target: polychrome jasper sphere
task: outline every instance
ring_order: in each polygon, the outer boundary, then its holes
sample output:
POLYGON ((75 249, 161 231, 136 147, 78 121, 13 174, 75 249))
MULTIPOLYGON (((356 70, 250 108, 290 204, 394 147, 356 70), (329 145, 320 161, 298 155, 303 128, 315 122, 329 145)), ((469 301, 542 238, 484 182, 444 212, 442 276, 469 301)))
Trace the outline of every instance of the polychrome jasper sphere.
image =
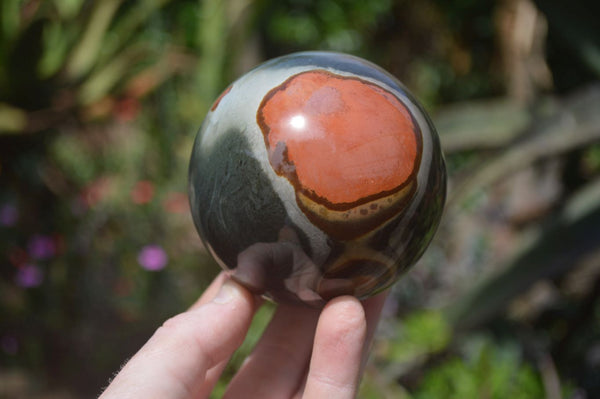
POLYGON ((203 242, 223 268, 236 280, 253 291, 280 302, 321 306, 333 297, 348 294, 363 299, 386 289, 420 258, 431 240, 439 222, 445 200, 446 174, 438 137, 431 122, 419 104, 393 76, 371 63, 349 55, 324 52, 306 52, 281 57, 262 64, 237 80, 224 91, 211 107, 197 136, 190 161, 189 186, 192 215, 203 242))

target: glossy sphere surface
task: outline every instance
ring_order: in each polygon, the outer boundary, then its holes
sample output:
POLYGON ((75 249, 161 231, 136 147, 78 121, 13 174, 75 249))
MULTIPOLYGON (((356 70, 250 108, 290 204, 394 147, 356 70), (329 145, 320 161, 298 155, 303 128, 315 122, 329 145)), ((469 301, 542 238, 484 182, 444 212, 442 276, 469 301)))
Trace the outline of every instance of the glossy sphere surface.
POLYGON ((419 259, 432 238, 442 213, 446 187, 446 172, 437 134, 425 112, 394 77, 367 61, 348 55, 324 52, 309 52, 289 55, 266 62, 243 76, 226 89, 212 106, 196 138, 190 163, 190 202, 194 221, 204 243, 224 269, 230 271, 232 277, 254 291, 280 302, 293 302, 321 306, 332 297, 348 294, 362 299, 380 292, 392 284, 419 259))

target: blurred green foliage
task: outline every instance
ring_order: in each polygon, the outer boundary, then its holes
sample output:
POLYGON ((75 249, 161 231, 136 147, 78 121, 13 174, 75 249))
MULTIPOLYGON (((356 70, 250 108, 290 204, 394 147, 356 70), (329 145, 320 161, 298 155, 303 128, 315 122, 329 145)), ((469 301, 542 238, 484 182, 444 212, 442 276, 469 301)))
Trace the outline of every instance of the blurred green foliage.
POLYGON ((451 327, 449 326, 441 313, 432 311, 426 312, 421 312, 417 311, 405 317, 402 321, 397 321, 394 327, 395 336, 390 342, 384 357, 390 361, 399 363, 412 361, 428 354, 442 350, 449 344, 451 336, 451 327))
MULTIPOLYGON (((265 59, 294 51, 317 49, 349 52, 370 59, 396 75, 428 107, 438 127, 451 175, 448 209, 437 238, 420 264, 392 289, 360 394, 364 398, 600 397, 598 349, 600 344, 600 190, 600 90, 598 2, 584 0, 565 4, 559 0, 440 1, 278 0, 3 0, 0 4, 0 397, 86 397, 97 394, 118 366, 138 348, 161 322, 190 305, 219 270, 199 242, 189 215, 187 201, 187 165, 194 135, 212 101, 233 79, 265 59)), ((244 344, 232 359, 213 395, 218 398, 268 322, 275 306, 269 304, 260 310, 244 344)))
POLYGON ((498 399, 511 397, 520 399, 544 397, 544 389, 539 377, 532 367, 522 361, 519 347, 510 344, 506 345, 491 342, 483 338, 472 338, 469 343, 470 347, 466 348, 464 358, 457 357, 446 360, 443 364, 427 372, 423 380, 422 387, 413 394, 415 399, 452 397, 469 398, 480 398, 484 397, 498 399))

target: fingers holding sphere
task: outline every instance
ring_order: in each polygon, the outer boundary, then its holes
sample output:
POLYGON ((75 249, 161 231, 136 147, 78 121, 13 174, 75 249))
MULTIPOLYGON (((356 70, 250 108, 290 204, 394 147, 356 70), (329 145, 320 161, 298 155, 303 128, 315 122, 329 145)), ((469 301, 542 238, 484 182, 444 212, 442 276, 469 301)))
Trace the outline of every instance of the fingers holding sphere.
POLYGON ((362 367, 364 348, 367 335, 367 318, 362 304, 355 298, 346 296, 337 298, 329 302, 323 310, 318 322, 309 370, 307 376, 303 398, 321 398, 336 399, 355 398, 358 386, 362 367))

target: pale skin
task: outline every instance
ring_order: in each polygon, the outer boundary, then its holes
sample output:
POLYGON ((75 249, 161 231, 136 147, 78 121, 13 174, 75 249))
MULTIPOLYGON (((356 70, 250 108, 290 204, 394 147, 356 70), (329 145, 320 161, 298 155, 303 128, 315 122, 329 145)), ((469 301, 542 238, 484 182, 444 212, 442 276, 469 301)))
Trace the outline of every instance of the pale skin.
MULTIPOLYGON (((385 296, 379 295, 362 302, 348 296, 333 299, 321 310, 297 306, 279 305, 263 335, 228 387, 225 398, 313 398, 342 399, 355 397, 376 326, 379 320, 385 296)), ((263 301, 221 273, 190 309, 166 321, 115 377, 100 398, 105 399, 152 398, 173 399, 208 398, 231 355, 242 343, 254 314, 263 301)))

